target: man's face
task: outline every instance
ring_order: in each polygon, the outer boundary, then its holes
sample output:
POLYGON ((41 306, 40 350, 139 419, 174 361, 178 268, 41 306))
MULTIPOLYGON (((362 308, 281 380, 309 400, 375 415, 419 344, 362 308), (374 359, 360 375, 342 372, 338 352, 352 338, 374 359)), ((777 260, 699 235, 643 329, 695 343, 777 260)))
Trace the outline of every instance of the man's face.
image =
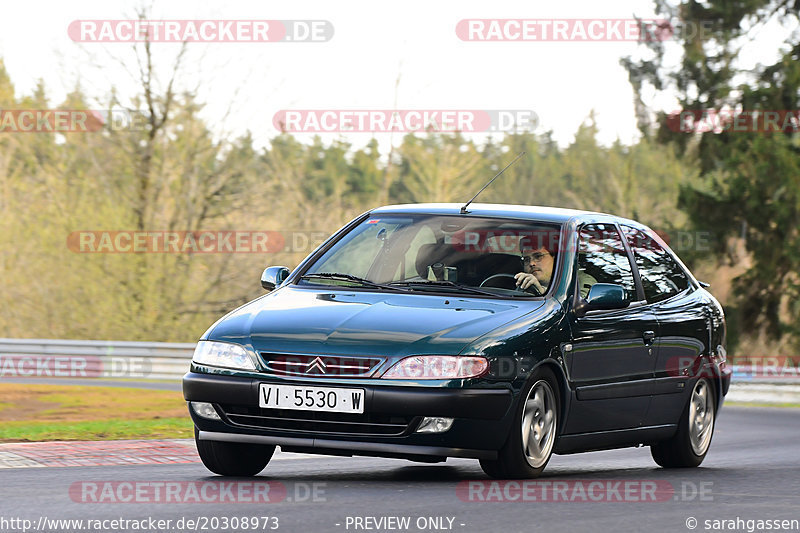
POLYGON ((523 262, 526 273, 532 273, 543 286, 549 285, 552 275, 554 263, 554 258, 545 247, 538 249, 523 249, 523 262))

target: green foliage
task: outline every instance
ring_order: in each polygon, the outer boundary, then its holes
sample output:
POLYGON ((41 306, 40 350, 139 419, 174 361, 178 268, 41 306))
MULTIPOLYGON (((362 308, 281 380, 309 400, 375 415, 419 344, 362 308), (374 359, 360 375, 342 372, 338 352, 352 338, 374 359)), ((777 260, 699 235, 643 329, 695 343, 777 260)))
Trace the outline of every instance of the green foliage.
POLYGON ((392 192, 397 201, 422 203, 431 202, 450 202, 467 201, 486 181, 485 161, 472 141, 468 141, 458 134, 450 135, 429 135, 423 138, 410 134, 404 138, 398 151, 400 160, 399 169, 392 192))
MULTIPOLYGON (((721 261, 733 261, 729 244, 731 239, 744 238, 752 266, 733 283, 739 308, 732 315, 740 317, 734 327, 747 329, 753 335, 763 333, 776 341, 788 334, 800 343, 800 295, 798 291, 800 264, 800 142, 796 125, 778 132, 724 130, 690 134, 678 131, 662 113, 656 136, 661 143, 677 147, 684 161, 697 162, 701 172, 701 180, 683 183, 679 204, 696 228, 712 228, 717 234, 716 251, 721 261)), ((797 2, 782 0, 712 0, 702 3, 684 1, 677 3, 655 0, 658 11, 704 30, 696 35, 684 35, 677 43, 681 50, 681 61, 676 69, 674 57, 668 59, 664 43, 649 43, 651 57, 637 61, 627 58, 623 61, 638 96, 648 83, 658 91, 667 90, 676 95, 683 110, 741 109, 748 112, 786 110, 795 113, 800 103, 800 35, 789 31, 777 63, 747 69, 736 63, 740 47, 748 43, 749 36, 779 19, 787 27, 796 27, 800 19, 797 2)), ((652 134, 644 123, 643 128, 646 135, 652 134)))

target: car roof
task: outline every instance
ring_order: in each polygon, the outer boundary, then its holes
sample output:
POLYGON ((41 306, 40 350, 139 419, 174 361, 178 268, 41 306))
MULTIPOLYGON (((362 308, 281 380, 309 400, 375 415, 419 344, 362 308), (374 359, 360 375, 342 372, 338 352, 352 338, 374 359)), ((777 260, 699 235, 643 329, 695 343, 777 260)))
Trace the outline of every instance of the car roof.
MULTIPOLYGON (((528 220, 532 219, 544 222, 564 223, 573 218, 579 218, 594 219, 598 217, 612 217, 616 220, 625 220, 608 214, 589 211, 550 207, 504 204, 495 204, 475 203, 468 206, 466 216, 495 216, 528 220)), ((448 215, 459 215, 463 203, 422 203, 420 204, 402 204, 385 206, 372 210, 372 214, 390 213, 448 215)))

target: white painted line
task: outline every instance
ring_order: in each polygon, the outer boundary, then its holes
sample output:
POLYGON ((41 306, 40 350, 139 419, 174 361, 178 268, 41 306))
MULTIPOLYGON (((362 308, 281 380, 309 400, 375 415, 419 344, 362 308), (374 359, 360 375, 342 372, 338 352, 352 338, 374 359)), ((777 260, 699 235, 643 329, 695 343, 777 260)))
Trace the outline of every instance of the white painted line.
POLYGON ((44 467, 45 465, 40 464, 29 458, 10 452, 0 451, 0 468, 11 468, 34 467, 44 467))

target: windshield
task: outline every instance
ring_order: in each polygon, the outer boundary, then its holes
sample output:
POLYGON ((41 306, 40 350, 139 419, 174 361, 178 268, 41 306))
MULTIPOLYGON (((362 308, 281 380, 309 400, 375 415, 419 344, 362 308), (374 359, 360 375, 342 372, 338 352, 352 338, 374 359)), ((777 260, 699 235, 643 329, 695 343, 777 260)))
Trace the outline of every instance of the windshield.
POLYGON ((558 248, 559 226, 540 222, 457 216, 405 215, 376 215, 365 220, 342 237, 304 273, 299 283, 366 287, 377 290, 429 291, 458 292, 489 296, 537 296, 545 294, 551 283, 558 248))

